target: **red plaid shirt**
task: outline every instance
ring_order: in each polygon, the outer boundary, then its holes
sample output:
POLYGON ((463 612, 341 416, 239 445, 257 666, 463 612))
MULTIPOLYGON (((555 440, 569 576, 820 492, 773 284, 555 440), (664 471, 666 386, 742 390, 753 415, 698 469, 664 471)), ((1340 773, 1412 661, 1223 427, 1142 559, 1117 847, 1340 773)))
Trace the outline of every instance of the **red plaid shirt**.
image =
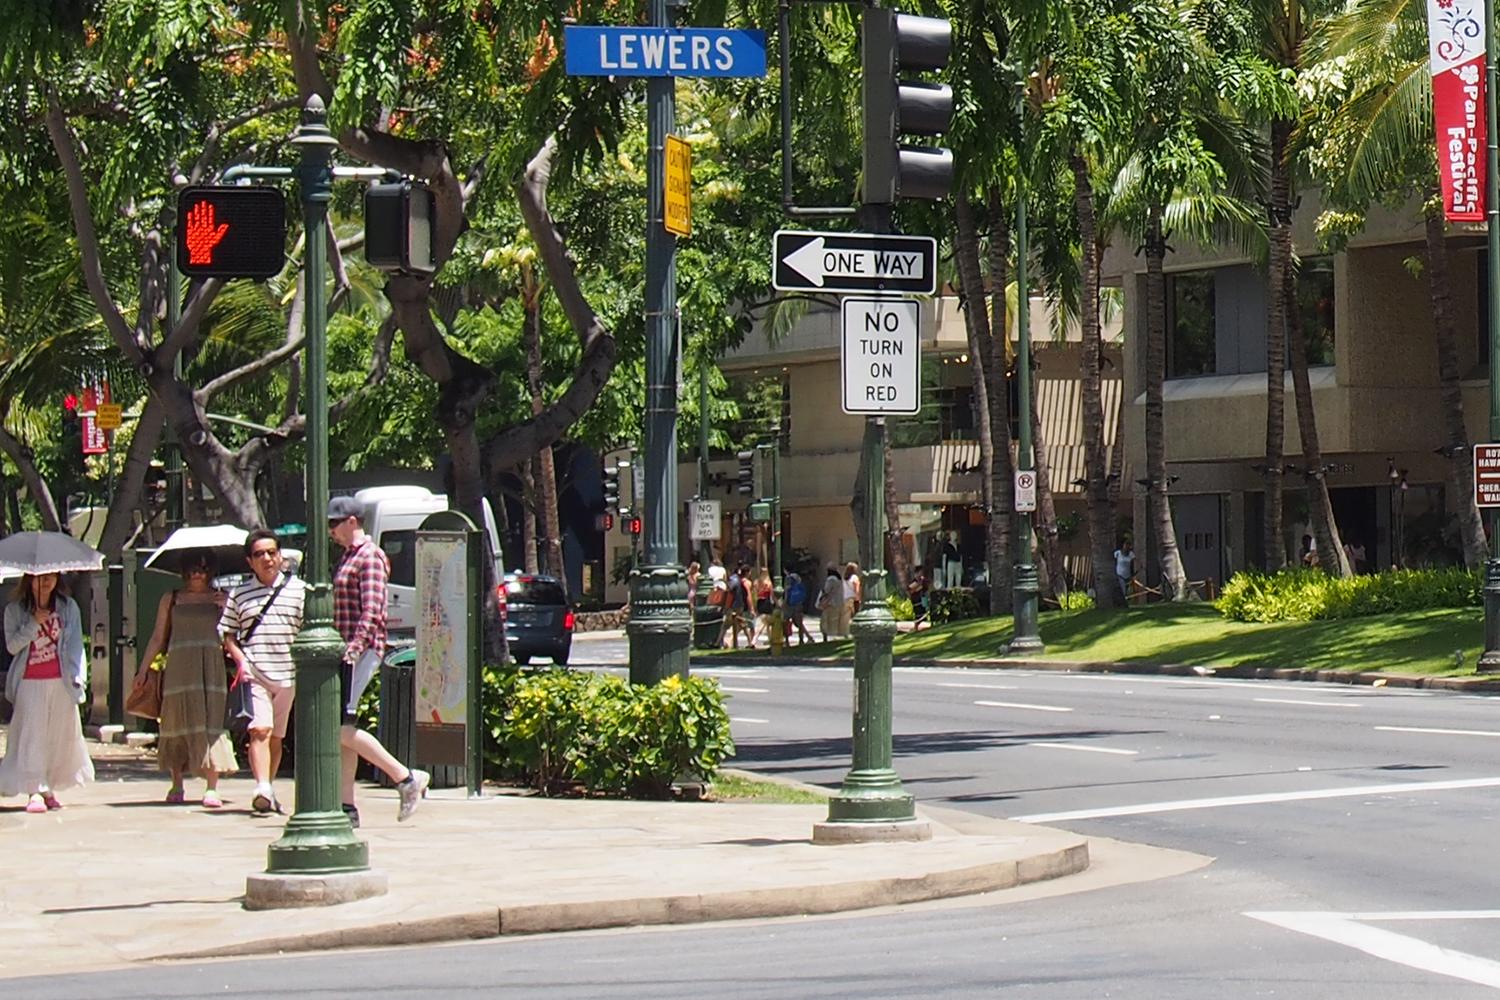
POLYGON ((386 630, 386 590, 390 572, 389 558, 370 538, 364 537, 361 541, 345 550, 333 574, 334 626, 348 644, 342 660, 354 664, 367 649, 380 655, 384 655, 386 630))

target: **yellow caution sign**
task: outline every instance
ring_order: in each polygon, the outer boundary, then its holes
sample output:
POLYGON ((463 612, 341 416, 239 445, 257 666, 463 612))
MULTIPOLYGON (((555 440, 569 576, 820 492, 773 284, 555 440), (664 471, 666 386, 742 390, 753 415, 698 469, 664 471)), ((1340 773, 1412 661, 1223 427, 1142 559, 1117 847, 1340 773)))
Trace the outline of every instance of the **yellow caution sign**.
POLYGON ((121 404, 104 403, 97 406, 96 415, 96 424, 99 430, 106 431, 113 431, 119 429, 122 424, 123 408, 121 404))
POLYGON ((686 141, 676 136, 668 135, 665 141, 665 156, 664 227, 668 231, 683 237, 691 235, 691 149, 686 141))

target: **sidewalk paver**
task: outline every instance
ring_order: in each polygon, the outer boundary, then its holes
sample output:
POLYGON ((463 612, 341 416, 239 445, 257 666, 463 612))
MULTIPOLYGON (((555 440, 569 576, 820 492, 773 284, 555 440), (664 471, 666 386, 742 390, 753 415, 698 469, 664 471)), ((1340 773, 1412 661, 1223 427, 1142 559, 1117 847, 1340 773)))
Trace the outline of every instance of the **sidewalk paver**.
POLYGON ((64 810, 40 816, 24 814, 19 798, 0 804, 0 841, 4 891, 0 895, 0 977, 104 967, 156 958, 245 955, 351 946, 376 946, 588 928, 835 912, 991 891, 1083 871, 1090 863, 1086 838, 1065 831, 973 816, 951 824, 935 816, 931 842, 822 846, 811 844, 812 825, 826 816, 825 806, 558 799, 506 793, 468 801, 462 789, 433 791, 411 822, 397 825, 395 791, 361 788, 362 837, 369 842, 372 865, 389 875, 389 895, 334 907, 251 912, 240 905, 246 876, 264 868, 267 845, 281 834, 285 817, 252 817, 248 779, 223 780, 224 810, 163 804, 166 785, 149 756, 131 748, 94 745, 100 781, 63 795, 64 810))

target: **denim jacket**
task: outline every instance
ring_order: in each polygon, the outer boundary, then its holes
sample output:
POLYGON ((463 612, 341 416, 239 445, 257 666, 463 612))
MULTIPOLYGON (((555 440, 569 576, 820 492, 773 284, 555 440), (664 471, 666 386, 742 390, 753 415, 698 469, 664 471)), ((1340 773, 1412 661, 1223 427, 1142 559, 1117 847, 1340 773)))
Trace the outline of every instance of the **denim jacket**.
MULTIPOLYGON (((86 665, 80 614, 77 604, 69 597, 58 595, 55 603, 61 626, 58 642, 58 648, 61 682, 66 685, 76 704, 85 701, 86 665)), ((4 630, 6 647, 13 658, 8 671, 5 690, 6 699, 14 704, 24 675, 31 643, 39 633, 39 627, 30 612, 19 601, 6 606, 4 613, 4 630)))

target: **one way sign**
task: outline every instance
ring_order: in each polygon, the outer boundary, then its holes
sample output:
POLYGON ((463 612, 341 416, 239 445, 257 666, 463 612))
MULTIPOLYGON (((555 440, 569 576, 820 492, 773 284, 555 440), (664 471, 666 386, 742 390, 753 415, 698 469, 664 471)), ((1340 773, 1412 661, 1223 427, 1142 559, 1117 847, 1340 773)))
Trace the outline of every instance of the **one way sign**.
POLYGON ((777 290, 864 293, 934 294, 936 288, 935 264, 936 240, 930 237, 856 233, 826 233, 782 230, 775 233, 772 286, 777 290))

